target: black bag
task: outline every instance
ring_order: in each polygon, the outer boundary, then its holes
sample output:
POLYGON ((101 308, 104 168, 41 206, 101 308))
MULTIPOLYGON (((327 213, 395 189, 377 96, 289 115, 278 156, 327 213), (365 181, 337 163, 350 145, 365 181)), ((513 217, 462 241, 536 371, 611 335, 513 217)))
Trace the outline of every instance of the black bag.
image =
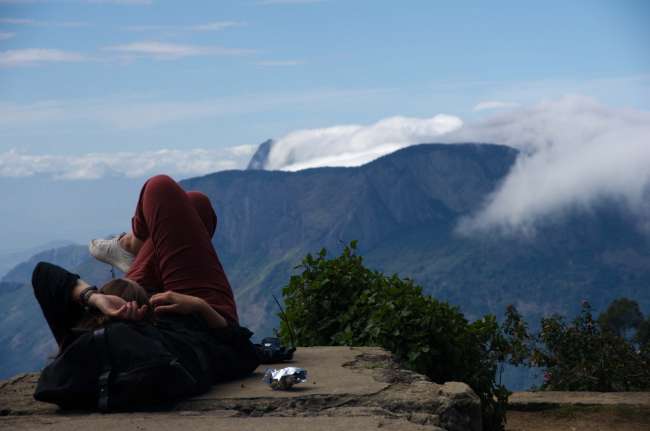
POLYGON ((292 360, 296 347, 288 348, 282 344, 279 338, 275 337, 267 337, 262 340, 260 344, 255 344, 256 351, 261 363, 264 364, 274 364, 292 360))
POLYGON ((137 410, 166 405, 182 398, 196 394, 200 390, 197 381, 165 345, 163 335, 154 326, 145 323, 116 321, 97 330, 82 333, 51 363, 42 371, 34 396, 37 400, 56 404, 63 408, 99 409, 105 411, 137 410))

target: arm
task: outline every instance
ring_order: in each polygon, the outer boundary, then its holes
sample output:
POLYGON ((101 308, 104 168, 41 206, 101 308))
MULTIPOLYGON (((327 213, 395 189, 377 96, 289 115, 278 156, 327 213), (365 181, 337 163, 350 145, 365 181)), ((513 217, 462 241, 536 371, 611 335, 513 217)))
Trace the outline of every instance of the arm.
MULTIPOLYGON (((148 307, 144 305, 140 308, 135 301, 129 302, 118 296, 112 295, 106 295, 99 292, 95 292, 88 298, 88 304, 100 310, 104 315, 127 320, 141 320, 145 315, 148 307)), ((77 303, 81 304, 81 295, 84 290, 91 286, 80 278, 72 289, 72 300, 77 303)))
POLYGON ((219 313, 215 310, 203 299, 196 298, 200 300, 196 310, 197 314, 201 316, 210 328, 222 328, 228 326, 226 319, 219 313))
POLYGON ((210 328, 222 328, 228 325, 224 317, 210 306, 206 301, 200 298, 171 291, 154 294, 150 299, 150 303, 154 308, 154 312, 158 315, 166 313, 191 314, 195 314, 202 318, 210 328))

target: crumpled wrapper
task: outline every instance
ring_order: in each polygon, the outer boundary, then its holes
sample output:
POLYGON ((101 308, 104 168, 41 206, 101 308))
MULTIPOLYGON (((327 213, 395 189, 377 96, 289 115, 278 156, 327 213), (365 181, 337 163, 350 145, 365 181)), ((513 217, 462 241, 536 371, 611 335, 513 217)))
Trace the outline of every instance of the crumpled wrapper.
POLYGON ((269 384, 272 389, 277 390, 288 390, 295 384, 305 382, 307 379, 307 372, 304 368, 291 367, 287 367, 278 370, 269 368, 265 373, 263 379, 265 383, 269 384))

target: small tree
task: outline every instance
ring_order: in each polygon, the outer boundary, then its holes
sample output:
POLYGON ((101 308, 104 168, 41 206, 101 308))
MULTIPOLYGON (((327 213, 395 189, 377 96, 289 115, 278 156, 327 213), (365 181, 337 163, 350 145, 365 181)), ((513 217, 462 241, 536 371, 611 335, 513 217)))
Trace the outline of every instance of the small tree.
POLYGON ((642 351, 644 350, 650 352, 650 315, 649 317, 641 323, 638 328, 634 340, 639 346, 642 351))
POLYGON ((556 315, 542 319, 540 332, 537 336, 535 346, 532 350, 532 364, 546 369, 542 388, 548 390, 593 391, 618 391, 645 390, 650 388, 650 363, 647 358, 638 353, 630 342, 610 331, 602 331, 598 322, 593 319, 590 306, 587 301, 583 301, 581 313, 568 325, 561 316, 556 315))
POLYGON ((626 337, 632 330, 637 330, 643 321, 643 315, 640 310, 638 303, 627 298, 620 298, 611 302, 607 308, 598 318, 598 322, 603 330, 609 331, 621 337, 626 337))

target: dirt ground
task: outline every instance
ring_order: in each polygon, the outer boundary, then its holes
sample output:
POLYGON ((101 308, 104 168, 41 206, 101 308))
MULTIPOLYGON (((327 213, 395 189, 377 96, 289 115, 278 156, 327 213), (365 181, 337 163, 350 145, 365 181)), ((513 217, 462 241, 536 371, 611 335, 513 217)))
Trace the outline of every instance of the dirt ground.
POLYGON ((608 431, 612 430, 619 431, 650 431, 650 409, 630 406, 600 406, 598 407, 563 407, 555 409, 539 411, 508 411, 506 431, 608 431))

